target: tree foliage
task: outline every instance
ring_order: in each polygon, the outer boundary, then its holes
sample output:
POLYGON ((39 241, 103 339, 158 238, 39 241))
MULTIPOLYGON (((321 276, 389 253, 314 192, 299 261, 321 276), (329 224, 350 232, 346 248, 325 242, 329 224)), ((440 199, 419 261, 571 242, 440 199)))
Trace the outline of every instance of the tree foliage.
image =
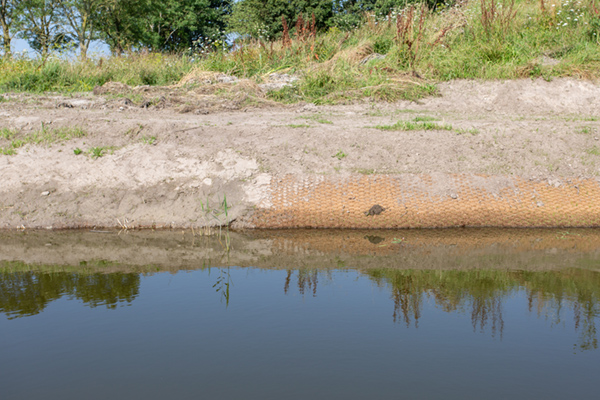
POLYGON ((116 0, 0 0, 0 27, 2 31, 0 42, 6 54, 10 55, 11 38, 15 35, 27 40, 32 48, 45 57, 52 51, 77 47, 82 60, 86 58, 88 49, 92 41, 98 39, 104 41, 115 55, 138 50, 178 52, 192 48, 199 43, 224 41, 226 31, 269 39, 279 38, 283 30, 283 18, 292 30, 299 19, 314 22, 317 29, 322 30, 335 26, 344 29, 350 29, 358 25, 366 11, 382 15, 413 2, 425 1, 431 6, 440 0, 116 0))
POLYGON ((64 31, 62 17, 60 13, 60 1, 31 0, 21 0, 17 8, 20 12, 20 29, 19 36, 28 41, 30 47, 40 54, 45 59, 53 50, 64 50, 72 38, 64 31))
POLYGON ((171 51, 182 50, 193 46, 195 42, 204 38, 222 37, 225 26, 225 17, 230 11, 232 1, 226 0, 167 0, 154 2, 154 7, 149 19, 149 28, 143 42, 146 46, 154 50, 166 50, 171 51))
POLYGON ((85 60, 87 56, 87 51, 92 40, 98 39, 98 31, 95 19, 103 0, 59 0, 59 10, 64 22, 64 28, 73 39, 77 41, 80 53, 80 59, 85 60))
POLYGON ((277 37, 283 30, 282 20, 282 16, 288 21, 288 25, 293 26, 296 21, 302 13, 304 20, 311 19, 314 13, 317 28, 322 29, 331 25, 333 16, 334 2, 329 0, 243 0, 233 6, 233 11, 229 19, 229 29, 240 34, 250 35, 254 37, 263 37, 270 39, 277 37))

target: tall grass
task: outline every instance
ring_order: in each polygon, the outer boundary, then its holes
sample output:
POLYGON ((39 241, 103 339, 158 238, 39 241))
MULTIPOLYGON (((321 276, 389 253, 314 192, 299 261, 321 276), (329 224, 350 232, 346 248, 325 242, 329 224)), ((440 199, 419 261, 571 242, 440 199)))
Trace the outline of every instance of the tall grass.
POLYGON ((110 80, 133 85, 165 85, 174 83, 193 70, 221 72, 261 83, 274 73, 290 73, 301 77, 293 85, 269 94, 273 100, 290 102, 305 100, 320 102, 335 102, 364 97, 390 101, 402 98, 411 99, 435 93, 434 82, 455 79, 510 79, 528 77, 561 77, 596 78, 600 76, 600 11, 594 0, 474 0, 450 7, 439 7, 434 13, 423 6, 410 6, 382 18, 365 14, 363 25, 349 32, 334 28, 320 34, 300 35, 291 30, 285 41, 248 40, 236 44, 236 50, 214 52, 196 59, 186 55, 136 54, 85 63, 51 60, 43 64, 36 60, 20 59, 0 61, 0 89, 15 91, 87 91, 110 80))
POLYGON ((168 85, 179 80, 195 66, 188 57, 155 53, 153 54, 134 54, 124 57, 114 57, 92 61, 82 62, 57 58, 51 58, 45 61, 26 58, 0 59, 0 69, 3 73, 0 77, 0 89, 7 91, 43 92, 49 91, 70 92, 80 92, 91 91, 95 86, 102 85, 109 81, 118 81, 132 86, 145 85, 168 85))

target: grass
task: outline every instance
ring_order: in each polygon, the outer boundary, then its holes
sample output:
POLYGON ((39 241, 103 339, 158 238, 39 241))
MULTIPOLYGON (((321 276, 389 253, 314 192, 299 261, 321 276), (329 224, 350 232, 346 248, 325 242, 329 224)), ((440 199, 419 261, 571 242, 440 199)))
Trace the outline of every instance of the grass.
POLYGON ((94 147, 90 148, 87 152, 92 159, 96 159, 102 157, 108 153, 113 154, 117 147, 113 146, 102 146, 100 147, 94 147))
MULTIPOLYGON (((600 78, 600 12, 594 0, 549 0, 545 1, 515 0, 513 14, 505 11, 511 9, 511 0, 496 0, 498 12, 489 12, 490 0, 476 0, 456 6, 441 6, 434 12, 418 7, 405 9, 402 19, 365 15, 362 25, 348 32, 334 27, 308 40, 293 40, 289 46, 280 40, 271 43, 258 39, 247 39, 236 51, 216 51, 206 55, 133 54, 83 62, 53 58, 44 61, 20 57, 0 60, 0 91, 45 92, 49 91, 66 92, 88 91, 109 81, 121 82, 131 86, 144 85, 170 85, 189 81, 188 77, 211 73, 223 73, 250 80, 254 84, 264 82, 271 73, 288 73, 300 78, 291 85, 266 94, 272 100, 287 103, 305 101, 317 103, 345 103, 367 98, 378 101, 416 100, 437 94, 436 82, 454 79, 500 79, 572 77, 590 79, 600 78), (366 60, 375 52, 383 54, 385 58, 366 60)), ((190 87, 202 85, 198 79, 190 87)), ((256 90, 255 96, 263 96, 256 90)))
POLYGON ((289 124, 285 126, 291 128, 309 128, 312 127, 308 124, 289 124))
POLYGON ((597 146, 593 146, 593 147, 586 150, 587 153, 591 155, 600 156, 600 150, 597 146))
POLYGON ((371 175, 375 173, 375 171, 374 169, 370 169, 358 168, 360 169, 356 169, 356 172, 363 175, 371 175))
POLYGON ((576 132, 581 134, 585 134, 588 135, 592 133, 594 129, 588 126, 583 126, 579 128, 578 128, 576 132))
POLYGON ((322 117, 317 115, 313 115, 315 116, 309 116, 299 117, 300 119, 311 120, 321 124, 333 124, 333 122, 322 117))
POLYGON ((439 119, 434 117, 428 116, 418 116, 413 119, 414 122, 425 122, 434 121, 438 121, 439 119))
POLYGON ((18 134, 18 130, 14 129, 4 128, 0 128, 0 139, 10 140, 18 134))
POLYGON ((76 126, 70 127, 48 128, 43 122, 39 130, 21 134, 19 131, 4 128, 0 130, 0 145, 3 141, 9 141, 8 146, 0 147, 0 154, 7 155, 15 155, 17 149, 29 144, 42 145, 50 145, 55 143, 67 141, 72 139, 85 137, 87 133, 83 128, 76 126))
POLYGON ((418 122, 404 121, 400 121, 392 125, 378 125, 373 127, 380 130, 391 131, 404 131, 427 130, 445 130, 449 131, 453 129, 451 125, 446 124, 442 125, 432 122, 418 122))
POLYGON ((91 91, 95 87, 110 81, 117 81, 131 86, 146 85, 168 85, 178 81, 194 67, 189 57, 156 53, 143 55, 135 53, 125 57, 113 57, 84 62, 65 60, 57 57, 51 58, 45 62, 37 59, 31 59, 23 57, 15 57, 11 59, 0 59, 0 70, 4 71, 0 79, 0 89, 7 91, 16 91, 40 93, 49 91, 68 92, 80 92, 91 91))
POLYGON ((478 129, 474 128, 467 128, 469 129, 463 128, 458 128, 460 129, 456 129, 457 134, 461 135, 464 134, 468 133, 474 136, 479 134, 480 132, 478 129))
POLYGON ((348 155, 341 150, 339 150, 339 151, 331 157, 336 158, 339 160, 341 160, 347 156, 348 155))
POLYGON ((154 136, 146 137, 148 136, 144 136, 141 138, 141 142, 148 145, 155 145, 157 142, 157 138, 154 136))

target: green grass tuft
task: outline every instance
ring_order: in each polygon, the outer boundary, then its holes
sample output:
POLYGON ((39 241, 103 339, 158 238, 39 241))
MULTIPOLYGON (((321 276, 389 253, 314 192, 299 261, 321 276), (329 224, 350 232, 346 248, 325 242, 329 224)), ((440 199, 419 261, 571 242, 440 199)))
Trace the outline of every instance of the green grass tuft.
POLYGON ((41 129, 23 134, 16 130, 11 130, 4 128, 0 130, 0 141, 8 141, 8 147, 0 147, 2 155, 15 155, 17 149, 29 144, 42 145, 50 145, 55 143, 67 141, 73 139, 85 137, 86 133, 84 129, 80 127, 63 127, 50 129, 43 123, 41 129))
POLYGON ((400 121, 392 125, 378 125, 373 128, 382 130, 391 131, 404 131, 427 130, 445 130, 449 131, 453 129, 451 125, 442 125, 432 122, 424 122, 416 123, 408 121, 400 121))

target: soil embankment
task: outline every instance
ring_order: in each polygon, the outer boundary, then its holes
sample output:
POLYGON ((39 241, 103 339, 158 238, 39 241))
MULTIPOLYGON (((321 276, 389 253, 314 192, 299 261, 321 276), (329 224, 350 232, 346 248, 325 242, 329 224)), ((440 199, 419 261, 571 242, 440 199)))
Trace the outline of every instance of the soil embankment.
POLYGON ((209 108, 197 95, 170 107, 167 89, 159 102, 145 99, 142 91, 136 102, 109 93, 62 96, 5 95, 0 105, 0 128, 17 133, 13 142, 0 136, 0 148, 15 147, 15 155, 0 155, 0 229, 103 227, 118 228, 161 227, 200 228, 231 223, 240 227, 360 227, 367 228, 459 226, 600 226, 600 85, 585 81, 558 79, 551 82, 532 80, 500 82, 456 81, 440 85, 440 96, 413 102, 319 106, 309 104, 280 106, 265 103, 255 107, 228 102, 211 102, 209 108), (82 136, 68 140, 52 137, 66 128, 78 128, 82 136), (39 138, 20 148, 12 143, 21 136, 39 138), (374 205, 381 205, 380 213, 369 212, 374 205))

